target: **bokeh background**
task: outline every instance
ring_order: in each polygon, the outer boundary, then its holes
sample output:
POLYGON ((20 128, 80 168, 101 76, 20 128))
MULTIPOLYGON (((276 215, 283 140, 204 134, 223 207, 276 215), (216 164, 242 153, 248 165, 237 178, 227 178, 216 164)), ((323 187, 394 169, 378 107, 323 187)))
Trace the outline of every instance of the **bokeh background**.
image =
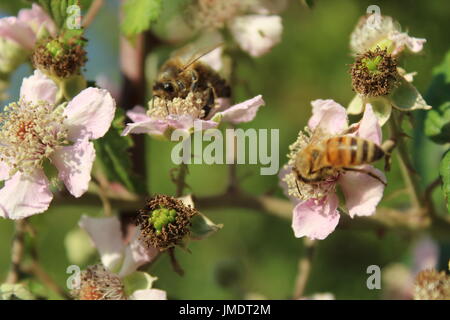
MULTIPOLYGON (((304 127, 310 114, 310 100, 331 98, 346 106, 353 97, 348 69, 352 59, 349 53, 349 36, 360 16, 373 4, 380 6, 382 14, 393 16, 413 36, 427 39, 424 52, 417 56, 407 56, 401 61, 405 70, 418 72, 414 83, 425 96, 432 78, 433 68, 441 62, 450 46, 448 39, 450 2, 445 0, 437 1, 413 1, 317 0, 312 10, 303 5, 300 0, 290 0, 288 9, 282 13, 284 29, 282 42, 268 54, 258 59, 242 58, 236 61, 238 78, 242 84, 235 89, 238 100, 262 93, 266 103, 253 122, 241 127, 280 129, 280 165, 285 164, 288 147, 296 138, 298 131, 304 127)), ((207 215, 216 222, 224 224, 224 228, 211 238, 190 244, 191 253, 177 251, 177 256, 186 273, 182 278, 172 271, 168 257, 164 256, 151 268, 150 273, 159 278, 154 286, 166 290, 171 299, 235 299, 263 297, 271 299, 286 299, 292 297, 299 259, 303 253, 303 241, 294 237, 289 221, 253 210, 232 209, 226 210, 207 210, 207 215)), ((366 286, 366 267, 374 264, 384 268, 398 262, 411 266, 411 250, 420 235, 413 236, 399 231, 382 233, 347 229, 337 231, 319 244, 306 294, 318 292, 332 292, 337 299, 377 299, 386 297, 383 290, 368 290, 366 286)), ((66 250, 67 234, 77 229, 77 222, 82 214, 102 216, 101 207, 60 206, 29 219, 37 231, 36 238, 40 260, 44 268, 61 286, 65 286, 67 277, 66 268, 73 263, 66 250)), ((89 60, 86 67, 86 74, 89 79, 95 79, 102 75, 120 87, 120 74, 118 66, 118 1, 108 0, 97 19, 87 31, 89 60)), ((169 170, 174 166, 170 160, 170 144, 147 139, 150 192, 174 194, 175 188, 169 177, 169 170)), ((187 181, 198 197, 223 193, 227 184, 228 170, 225 165, 191 165, 187 181)), ((437 177, 439 160, 443 151, 424 138, 414 140, 416 164, 424 186, 437 177)), ((242 185, 247 192, 258 195, 269 192, 283 198, 276 176, 260 176, 258 165, 239 165, 238 175, 244 177, 242 185)), ((0 279, 4 279, 9 266, 11 241, 14 227, 11 221, 0 219, 0 279)), ((389 183, 382 206, 406 207, 408 196, 392 193, 404 187, 395 160, 393 169, 388 175, 389 183)), ((25 65, 14 75, 10 92, 11 100, 17 100, 21 79, 32 71, 25 65)), ((0 16, 16 14, 20 0, 1 0, 0 16)), ((444 269, 450 253, 450 244, 439 238, 441 269, 444 269)), ((58 298, 38 282, 30 280, 34 289, 45 297, 58 298)), ((96 263, 99 257, 93 253, 80 267, 96 263)), ((420 130, 422 114, 416 114, 415 130, 420 130)), ((184 1, 164 1, 169 9, 184 1)), ((437 191, 435 197, 438 201, 443 195, 437 191)), ((439 210, 446 212, 440 199, 439 210)))

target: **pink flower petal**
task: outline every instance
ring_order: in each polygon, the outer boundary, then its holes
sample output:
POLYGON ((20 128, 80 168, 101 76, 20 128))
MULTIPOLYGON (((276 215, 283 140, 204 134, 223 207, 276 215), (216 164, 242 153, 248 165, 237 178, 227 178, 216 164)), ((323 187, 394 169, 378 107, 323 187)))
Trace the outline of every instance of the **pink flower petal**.
POLYGON ((158 289, 144 289, 140 290, 136 290, 129 298, 131 300, 167 300, 167 294, 165 291, 158 289))
POLYGON ((135 106, 134 108, 126 112, 126 115, 134 122, 141 122, 146 121, 152 119, 146 114, 146 110, 144 107, 140 106, 135 106))
POLYGON ((19 20, 28 24, 34 32, 37 35, 41 29, 45 27, 52 37, 56 36, 57 30, 56 26, 53 21, 41 7, 33 2, 31 9, 23 9, 19 11, 18 16, 19 20))
MULTIPOLYGON (((345 197, 346 206, 351 217, 358 216, 369 216, 375 213, 376 207, 382 198, 385 186, 378 180, 364 173, 354 172, 349 171, 341 175, 338 181, 341 187, 345 197)), ((386 181, 385 175, 379 170, 372 167, 372 166, 367 165, 362 167, 362 169, 367 170, 378 176, 384 181, 386 181)))
POLYGON ((114 117, 116 106, 114 99, 111 96, 107 90, 90 87, 84 90, 71 100, 63 113, 67 116, 66 122, 69 132, 69 140, 74 141, 85 135, 88 135, 90 139, 97 139, 103 136, 108 130, 114 117))
POLYGON ((392 53, 394 55, 401 53, 404 49, 406 46, 411 52, 416 53, 422 51, 424 43, 426 43, 426 39, 422 38, 417 38, 411 37, 406 33, 396 32, 391 35, 390 38, 395 44, 395 47, 392 53))
POLYGON ((343 132, 347 128, 348 124, 348 120, 346 110, 343 106, 330 99, 326 100, 319 99, 311 102, 313 108, 311 117, 308 123, 309 128, 314 129, 318 127, 331 134, 339 134, 343 132))
POLYGON ((416 243, 413 249, 413 272, 416 274, 423 270, 435 268, 438 264, 439 260, 439 246, 431 237, 426 235, 421 237, 416 243))
POLYGON ((6 163, 2 161, 0 161, 0 181, 3 181, 9 179, 10 175, 10 169, 6 163))
POLYGON ((232 34, 241 49, 247 52, 254 57, 258 57, 268 52, 275 45, 281 41, 281 36, 283 28, 282 24, 281 17, 276 15, 246 15, 237 17, 230 23, 229 27, 232 34))
POLYGON ((422 51, 423 47, 423 46, 426 42, 426 39, 422 38, 408 37, 407 42, 406 40, 406 45, 411 52, 416 53, 422 51))
POLYGON ((23 79, 22 84, 20 91, 20 97, 27 101, 31 102, 35 102, 44 101, 50 104, 55 104, 56 100, 56 96, 58 89, 57 85, 48 77, 38 70, 35 70, 33 75, 29 77, 23 79))
POLYGON ((379 124, 378 119, 373 111, 371 104, 367 104, 362 118, 360 122, 359 127, 357 134, 361 138, 369 140, 380 146, 382 138, 382 133, 381 128, 379 124))
POLYGON ((58 176, 64 183, 71 194, 76 197, 79 197, 87 191, 89 182, 91 179, 91 171, 93 163, 95 159, 95 150, 92 142, 89 142, 88 137, 83 137, 85 139, 77 141, 74 145, 61 148, 52 155, 51 160, 58 170, 58 176))
POLYGON ((340 216, 337 210, 339 201, 337 196, 333 193, 321 199, 312 199, 300 202, 293 210, 293 216, 292 227, 294 231, 295 237, 299 238, 305 236, 311 239, 317 239, 322 240, 326 238, 330 233, 334 231, 338 223, 340 216))
POLYGON ((49 188, 49 181, 42 170, 36 170, 32 175, 26 176, 18 172, 5 182, 4 186, 0 191, 0 216, 5 218, 14 219, 21 219, 36 214, 41 213, 47 210, 51 201, 53 196, 49 188))
POLYGON ((261 95, 258 96, 240 103, 229 108, 222 112, 221 113, 223 117, 222 120, 230 122, 235 124, 239 123, 252 121, 255 118, 256 114, 260 107, 264 105, 265 103, 261 95))
POLYGON ((32 29, 30 28, 28 24, 22 21, 15 17, 0 18, 0 37, 2 37, 14 41, 22 47, 28 50, 32 50, 35 44, 36 40, 36 36, 32 29))
POLYGON ((152 261, 154 259, 159 255, 159 250, 153 247, 149 248, 145 245, 139 240, 140 232, 140 228, 135 228, 135 232, 131 241, 128 246, 126 246, 124 259, 119 275, 122 278, 134 272, 141 266, 152 261))
POLYGON ((94 218, 84 215, 83 215, 78 223, 80 227, 86 231, 90 237, 94 245, 97 249, 101 257, 101 261, 105 267, 112 271, 118 267, 119 262, 121 262, 123 256, 124 246, 125 246, 122 240, 122 235, 120 222, 117 217, 94 218))
POLYGON ((120 135, 125 136, 129 134, 141 134, 160 135, 164 135, 164 132, 168 129, 168 124, 166 120, 154 119, 149 118, 150 120, 143 121, 134 123, 128 123, 125 129, 120 135))

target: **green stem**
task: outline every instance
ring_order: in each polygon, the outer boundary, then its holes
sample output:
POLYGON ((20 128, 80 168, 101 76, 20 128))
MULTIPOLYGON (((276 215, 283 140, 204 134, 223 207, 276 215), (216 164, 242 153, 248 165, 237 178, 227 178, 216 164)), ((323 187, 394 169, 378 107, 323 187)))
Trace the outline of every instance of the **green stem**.
POLYGON ((183 161, 178 168, 178 173, 175 181, 176 185, 176 195, 177 197, 181 197, 183 194, 184 188, 186 187, 186 183, 185 180, 188 173, 188 166, 183 161))
POLYGON ((418 178, 417 173, 413 170, 413 166, 411 161, 409 155, 406 143, 404 138, 404 134, 400 128, 401 122, 402 121, 398 122, 394 111, 389 121, 390 126, 391 130, 391 134, 393 138, 396 142, 397 156, 404 181, 409 191, 411 199, 415 208, 420 209, 425 207, 425 200, 424 195, 420 187, 420 182, 418 178))

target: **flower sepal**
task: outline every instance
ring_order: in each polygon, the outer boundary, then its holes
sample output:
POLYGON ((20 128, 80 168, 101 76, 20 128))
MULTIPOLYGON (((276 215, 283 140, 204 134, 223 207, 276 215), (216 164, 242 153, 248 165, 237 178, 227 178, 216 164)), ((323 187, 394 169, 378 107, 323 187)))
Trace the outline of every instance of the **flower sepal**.
POLYGON ((194 240, 202 240, 212 235, 223 227, 223 224, 216 224, 204 215, 201 212, 192 218, 191 223, 190 234, 190 238, 194 240))
POLYGON ((140 290, 146 290, 151 289, 153 284, 158 278, 154 277, 149 274, 145 272, 136 271, 126 276, 122 280, 123 284, 126 297, 127 296, 131 296, 135 291, 140 290))
POLYGON ((394 107, 400 111, 409 112, 409 111, 422 109, 423 110, 428 110, 432 108, 430 105, 428 105, 422 96, 418 91, 408 80, 401 76, 398 81, 397 85, 392 91, 389 97, 392 102, 394 107))

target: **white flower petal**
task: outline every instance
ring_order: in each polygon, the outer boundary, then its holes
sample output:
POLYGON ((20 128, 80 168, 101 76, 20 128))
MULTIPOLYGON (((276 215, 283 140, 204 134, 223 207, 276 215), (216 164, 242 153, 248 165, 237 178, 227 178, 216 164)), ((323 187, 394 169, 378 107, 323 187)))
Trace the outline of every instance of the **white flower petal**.
POLYGON ((165 291, 158 289, 145 289, 141 290, 137 290, 128 298, 131 300, 167 300, 167 294, 165 291))
POLYGON ((258 57, 266 53, 275 45, 281 41, 282 27, 281 17, 274 15, 266 16, 268 15, 248 15, 244 16, 239 16, 232 20, 229 26, 231 32, 239 45, 244 51, 248 52, 251 56, 258 57))
POLYGON ((47 210, 51 201, 53 196, 49 188, 49 181, 42 170, 37 170, 29 176, 25 176, 19 172, 15 173, 10 179, 5 181, 5 185, 0 191, 0 216, 5 218, 14 219, 21 219, 36 214, 41 213, 47 210))
POLYGON ((69 138, 71 141, 75 141, 85 135, 86 135, 91 139, 96 139, 102 137, 108 130, 114 117, 116 106, 115 102, 109 92, 103 89, 93 88, 87 88, 80 93, 71 100, 65 109, 64 114, 67 118, 65 122, 69 131, 69 138))
POLYGON ((80 227, 88 233, 94 245, 99 252, 103 265, 111 271, 115 271, 114 269, 118 267, 119 262, 121 262, 123 256, 124 246, 121 229, 120 222, 117 217, 95 218, 83 215, 78 223, 80 227))
POLYGON ((91 179, 91 172, 93 163, 95 159, 95 150, 92 142, 89 142, 87 135, 81 140, 77 141, 74 145, 60 148, 51 157, 52 162, 58 170, 58 176, 64 183, 71 194, 76 197, 79 197, 87 191, 89 183, 91 179))
POLYGON ((20 91, 20 97, 27 101, 31 102, 35 102, 44 101, 50 104, 54 104, 56 101, 56 96, 58 89, 57 85, 48 77, 38 70, 35 70, 33 75, 29 77, 23 79, 22 85, 20 91))

